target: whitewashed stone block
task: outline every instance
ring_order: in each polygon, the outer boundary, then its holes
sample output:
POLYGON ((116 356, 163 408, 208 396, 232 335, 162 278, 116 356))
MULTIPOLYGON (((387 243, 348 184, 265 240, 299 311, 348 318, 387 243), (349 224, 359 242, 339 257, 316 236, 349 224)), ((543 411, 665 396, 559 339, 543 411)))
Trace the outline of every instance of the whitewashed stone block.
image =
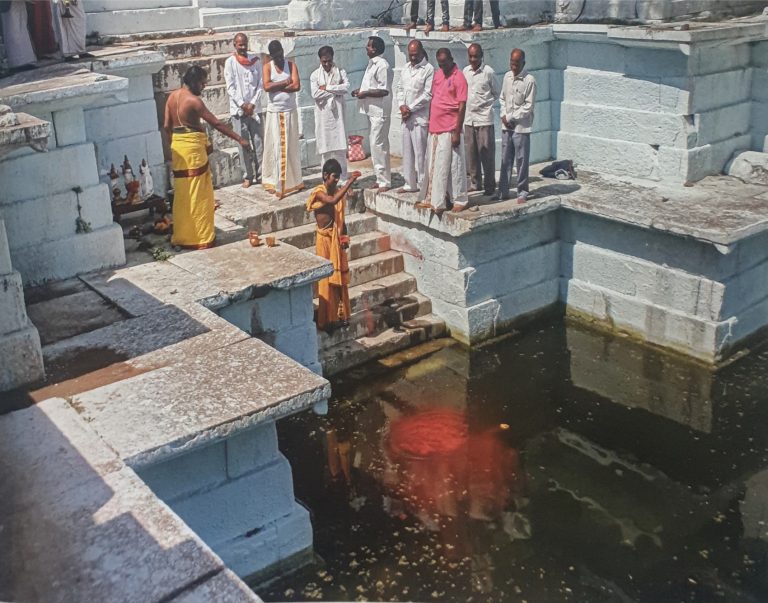
POLYGON ((75 107, 75 108, 58 111, 53 112, 52 116, 57 147, 62 147, 71 145, 82 144, 86 142, 86 133, 84 116, 82 107, 75 107))
POLYGON ((0 365, 0 391, 6 391, 42 379, 44 374, 41 347, 37 329, 30 324, 25 328, 0 336, 0 357, 3 361, 0 365))
POLYGON ((279 454, 276 426, 274 422, 268 422, 232 436, 226 440, 226 468, 227 476, 231 479, 236 479, 261 467, 275 460, 279 454))
MULTIPOLYGON (((25 308, 21 275, 15 271, 3 275, 0 275, 0 335, 10 333, 24 328, 28 326, 28 322, 25 308)), ((3 362, 6 361, 4 357, 3 362)))
MULTIPOLYGON (((141 134, 154 133, 158 131, 158 125, 154 98, 140 101, 87 110, 85 112, 85 121, 88 140, 97 144, 97 154, 98 152, 98 144, 106 141, 132 137, 141 134)), ((134 166, 134 170, 138 170, 138 166, 134 166)))
POLYGON ((121 165, 126 154, 136 174, 142 159, 146 159, 149 165, 158 165, 164 163, 161 138, 159 130, 148 133, 144 133, 122 138, 102 141, 96 145, 97 168, 100 175, 105 175, 109 173, 111 164, 121 165))

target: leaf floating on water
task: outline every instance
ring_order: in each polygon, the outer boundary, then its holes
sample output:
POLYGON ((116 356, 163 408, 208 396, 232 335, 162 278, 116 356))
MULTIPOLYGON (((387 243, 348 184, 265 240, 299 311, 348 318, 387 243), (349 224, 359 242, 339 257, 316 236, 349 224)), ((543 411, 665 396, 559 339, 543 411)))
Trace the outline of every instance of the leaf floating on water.
POLYGON ((294 590, 289 588, 284 591, 284 596, 287 598, 293 597, 295 593, 295 591, 294 590))

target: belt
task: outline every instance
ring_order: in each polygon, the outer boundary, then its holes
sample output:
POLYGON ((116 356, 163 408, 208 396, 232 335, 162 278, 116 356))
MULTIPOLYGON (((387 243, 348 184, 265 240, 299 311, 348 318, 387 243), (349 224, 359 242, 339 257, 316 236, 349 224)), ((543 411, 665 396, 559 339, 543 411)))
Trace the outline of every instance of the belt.
POLYGON ((201 129, 197 129, 186 126, 178 126, 172 128, 172 133, 201 133, 205 130, 201 129))
POLYGON ((203 174, 208 171, 209 167, 209 162, 206 162, 203 166, 196 168, 185 170, 173 170, 173 174, 174 178, 190 178, 199 176, 203 174))

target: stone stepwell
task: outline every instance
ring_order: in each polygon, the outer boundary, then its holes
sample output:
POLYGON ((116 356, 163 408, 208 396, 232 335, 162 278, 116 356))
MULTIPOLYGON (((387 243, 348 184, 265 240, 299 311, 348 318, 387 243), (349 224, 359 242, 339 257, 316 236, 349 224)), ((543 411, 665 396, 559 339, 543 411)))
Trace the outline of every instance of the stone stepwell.
MULTIPOLYGON (((431 301, 417 291, 416 279, 405 271, 403 253, 391 250, 390 236, 377 230, 377 217, 369 213, 356 213, 365 209, 360 199, 363 192, 356 192, 347 210, 347 225, 351 240, 349 252, 351 278, 350 295, 352 314, 349 327, 329 333, 318 331, 319 358, 326 376, 428 340, 447 335, 444 321, 433 315, 431 301)), ((222 244, 245 238, 249 230, 272 235, 282 242, 314 254, 315 226, 313 215, 305 211, 306 191, 278 201, 255 186, 248 190, 236 185, 216 190, 216 197, 221 206, 216 213, 217 240, 222 244)), ((269 343, 273 343, 271 334, 261 337, 269 343)))

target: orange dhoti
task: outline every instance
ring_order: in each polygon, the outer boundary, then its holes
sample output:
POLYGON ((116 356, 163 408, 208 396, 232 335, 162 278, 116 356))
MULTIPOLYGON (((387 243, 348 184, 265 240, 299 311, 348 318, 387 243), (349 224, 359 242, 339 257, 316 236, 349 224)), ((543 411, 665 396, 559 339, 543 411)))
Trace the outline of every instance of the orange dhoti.
MULTIPOLYGON (((316 231, 316 254, 331 261, 334 271, 331 276, 318 282, 318 290, 319 306, 317 314, 317 326, 322 329, 333 323, 350 319, 351 312, 348 288, 350 280, 349 266, 346 252, 342 247, 340 235, 344 227, 344 201, 343 199, 334 206, 334 223, 324 228, 318 227, 316 231)), ((307 203, 307 211, 312 211, 323 205, 315 199, 315 191, 321 190, 325 193, 325 187, 322 185, 314 189, 307 203)))

